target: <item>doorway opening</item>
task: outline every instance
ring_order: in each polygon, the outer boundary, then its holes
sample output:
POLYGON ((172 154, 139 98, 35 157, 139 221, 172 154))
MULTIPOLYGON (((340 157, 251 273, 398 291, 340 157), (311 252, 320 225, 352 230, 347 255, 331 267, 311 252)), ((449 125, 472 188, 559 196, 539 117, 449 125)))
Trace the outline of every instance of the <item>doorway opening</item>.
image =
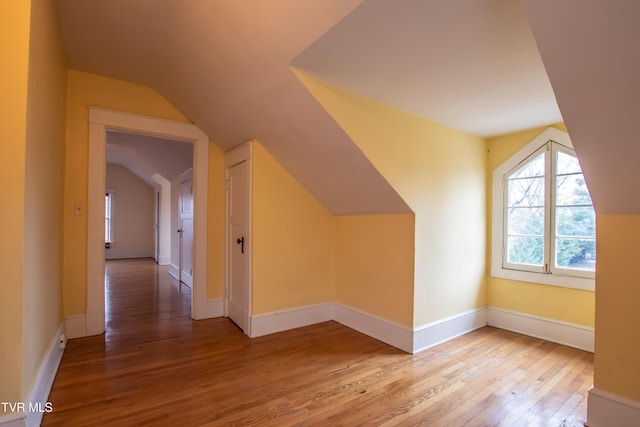
POLYGON ((193 220, 194 231, 193 248, 193 278, 191 308, 191 318, 196 319, 207 318, 206 267, 207 247, 206 243, 207 215, 208 153, 209 138, 194 125, 190 124, 94 107, 90 107, 88 207, 87 296, 86 335, 98 335, 105 332, 105 264, 104 219, 105 205, 104 190, 106 186, 105 179, 107 132, 112 131, 151 136, 167 139, 193 143, 193 189, 194 197, 193 220))

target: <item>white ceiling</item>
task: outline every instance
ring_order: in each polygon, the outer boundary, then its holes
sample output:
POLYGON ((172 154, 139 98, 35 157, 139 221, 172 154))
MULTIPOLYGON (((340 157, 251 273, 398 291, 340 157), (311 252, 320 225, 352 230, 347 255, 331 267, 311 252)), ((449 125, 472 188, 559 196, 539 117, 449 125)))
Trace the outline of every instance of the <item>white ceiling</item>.
POLYGON ((600 185, 587 178, 598 212, 640 212, 640 199, 617 194, 610 197, 606 188, 635 177, 632 167, 638 157, 633 131, 638 111, 638 24, 640 2, 633 0, 520 0, 257 0, 253 1, 223 0, 56 0, 70 67, 155 88, 226 151, 252 138, 259 140, 319 201, 335 214, 408 212, 408 207, 348 137, 310 95, 289 69, 292 65, 330 83, 452 127, 480 135, 492 135, 562 121, 553 91, 558 97, 563 116, 588 175, 617 176, 600 185), (603 161, 613 170, 621 160, 627 169, 611 174, 597 166, 603 161), (607 138, 607 123, 618 125, 615 142, 607 138), (614 158, 606 152, 618 140, 630 145, 617 148, 614 158))
POLYGON ((193 161, 193 144, 189 143, 148 136, 115 131, 107 131, 106 158, 107 163, 115 163, 125 167, 151 186, 157 185, 153 178, 154 174, 159 174, 168 181, 173 181, 178 175, 192 167, 193 161))
POLYGON ((451 127, 481 136, 493 136, 563 121, 533 36, 519 2, 511 0, 367 0, 295 59, 292 66, 335 85, 451 127))

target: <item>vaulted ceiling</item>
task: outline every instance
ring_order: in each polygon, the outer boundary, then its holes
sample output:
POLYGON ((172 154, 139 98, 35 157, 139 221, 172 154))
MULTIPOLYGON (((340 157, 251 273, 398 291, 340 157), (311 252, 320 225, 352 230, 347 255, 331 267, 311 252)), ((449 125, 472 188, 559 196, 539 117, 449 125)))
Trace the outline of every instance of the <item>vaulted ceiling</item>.
POLYGON ((562 121, 561 116, 534 39, 520 4, 515 1, 493 0, 406 0, 395 2, 384 0, 367 0, 295 59, 293 66, 327 82, 454 128, 479 136, 493 136, 562 121))
MULTIPOLYGON (((338 86, 469 133, 486 136, 562 121, 563 115, 579 153, 602 155, 601 140, 588 137, 592 133, 602 139, 603 123, 593 117, 616 102, 600 104, 590 94, 593 88, 618 86, 615 66, 604 66, 590 49, 604 55, 615 46, 614 65, 619 55, 627 54, 623 83, 638 87, 633 78, 639 70, 637 50, 638 31, 630 27, 638 13, 637 3, 627 0, 614 0, 622 6, 617 10, 594 0, 539 1, 485 0, 261 0, 250 1, 220 0, 56 0, 69 62, 72 68, 145 85, 160 92, 226 151, 254 138, 259 140, 289 171, 331 211, 337 214, 408 212, 408 207, 339 127, 302 86, 290 69, 294 67, 338 86), (619 14, 624 19, 624 30, 615 27, 619 14), (601 23, 601 14, 614 16, 601 23), (587 138, 577 142, 575 135, 587 138)), ((622 206, 618 197, 609 201, 604 190, 593 193, 596 206, 609 211, 640 209, 640 201, 622 206)), ((586 164, 596 175, 598 156, 586 164)), ((615 96, 632 99, 629 93, 614 91, 615 96)), ((640 152, 621 152, 621 160, 640 152)))
POLYGON ((118 131, 108 131, 106 142, 106 163, 114 163, 125 167, 151 186, 155 186, 154 175, 159 174, 168 181, 172 181, 184 172, 193 167, 193 144, 179 141, 169 140, 143 135, 131 134, 118 131))

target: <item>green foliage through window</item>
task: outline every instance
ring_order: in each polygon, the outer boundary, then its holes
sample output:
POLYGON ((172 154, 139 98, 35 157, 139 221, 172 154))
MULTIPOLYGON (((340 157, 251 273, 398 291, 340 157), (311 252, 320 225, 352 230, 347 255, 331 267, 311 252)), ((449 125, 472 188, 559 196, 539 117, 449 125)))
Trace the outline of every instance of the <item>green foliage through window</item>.
POLYGON ((585 181, 578 160, 573 151, 550 140, 546 145, 541 148, 505 176, 506 190, 506 233, 505 240, 506 260, 508 264, 518 264, 539 268, 548 273, 555 268, 595 271, 595 214, 585 181))

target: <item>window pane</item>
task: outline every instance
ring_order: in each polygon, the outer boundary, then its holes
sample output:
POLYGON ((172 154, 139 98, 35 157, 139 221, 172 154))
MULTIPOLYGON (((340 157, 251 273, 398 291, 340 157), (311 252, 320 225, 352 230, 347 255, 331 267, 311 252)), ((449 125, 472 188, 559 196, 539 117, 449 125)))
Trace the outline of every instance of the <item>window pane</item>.
POLYGON ((105 242, 110 243, 111 241, 111 228, 110 226, 111 222, 111 208, 112 210, 111 202, 112 198, 111 194, 107 193, 105 199, 105 242))
POLYGON ((556 259, 555 263, 557 267, 579 269, 590 271, 595 271, 596 250, 595 239, 561 238, 556 239, 556 240, 556 259))
POLYGON ((508 207, 521 206, 544 206, 544 177, 537 177, 539 178, 515 179, 516 180, 509 179, 508 184, 508 207))
POLYGON ((544 176, 545 171, 544 151, 529 161, 509 176, 509 179, 523 178, 532 177, 537 177, 544 176))
POLYGON ((543 237, 534 237, 508 236, 507 241, 508 246, 507 261, 510 263, 526 264, 539 266, 543 265, 543 237))
POLYGON ((557 151, 556 162, 556 174, 580 173, 582 172, 577 158, 567 153, 561 151, 557 151))
POLYGON ((544 208, 510 208, 508 218, 508 235, 529 235, 542 236, 544 233, 544 208))
POLYGON ((559 205, 592 204, 591 199, 583 176, 580 172, 576 174, 562 175, 556 177, 556 203, 559 205))
POLYGON ((595 237, 595 215, 593 207, 560 206, 556 208, 556 236, 572 236, 595 237))
POLYGON ((110 206, 110 196, 108 193, 105 198, 105 218, 109 218, 111 209, 110 206))

